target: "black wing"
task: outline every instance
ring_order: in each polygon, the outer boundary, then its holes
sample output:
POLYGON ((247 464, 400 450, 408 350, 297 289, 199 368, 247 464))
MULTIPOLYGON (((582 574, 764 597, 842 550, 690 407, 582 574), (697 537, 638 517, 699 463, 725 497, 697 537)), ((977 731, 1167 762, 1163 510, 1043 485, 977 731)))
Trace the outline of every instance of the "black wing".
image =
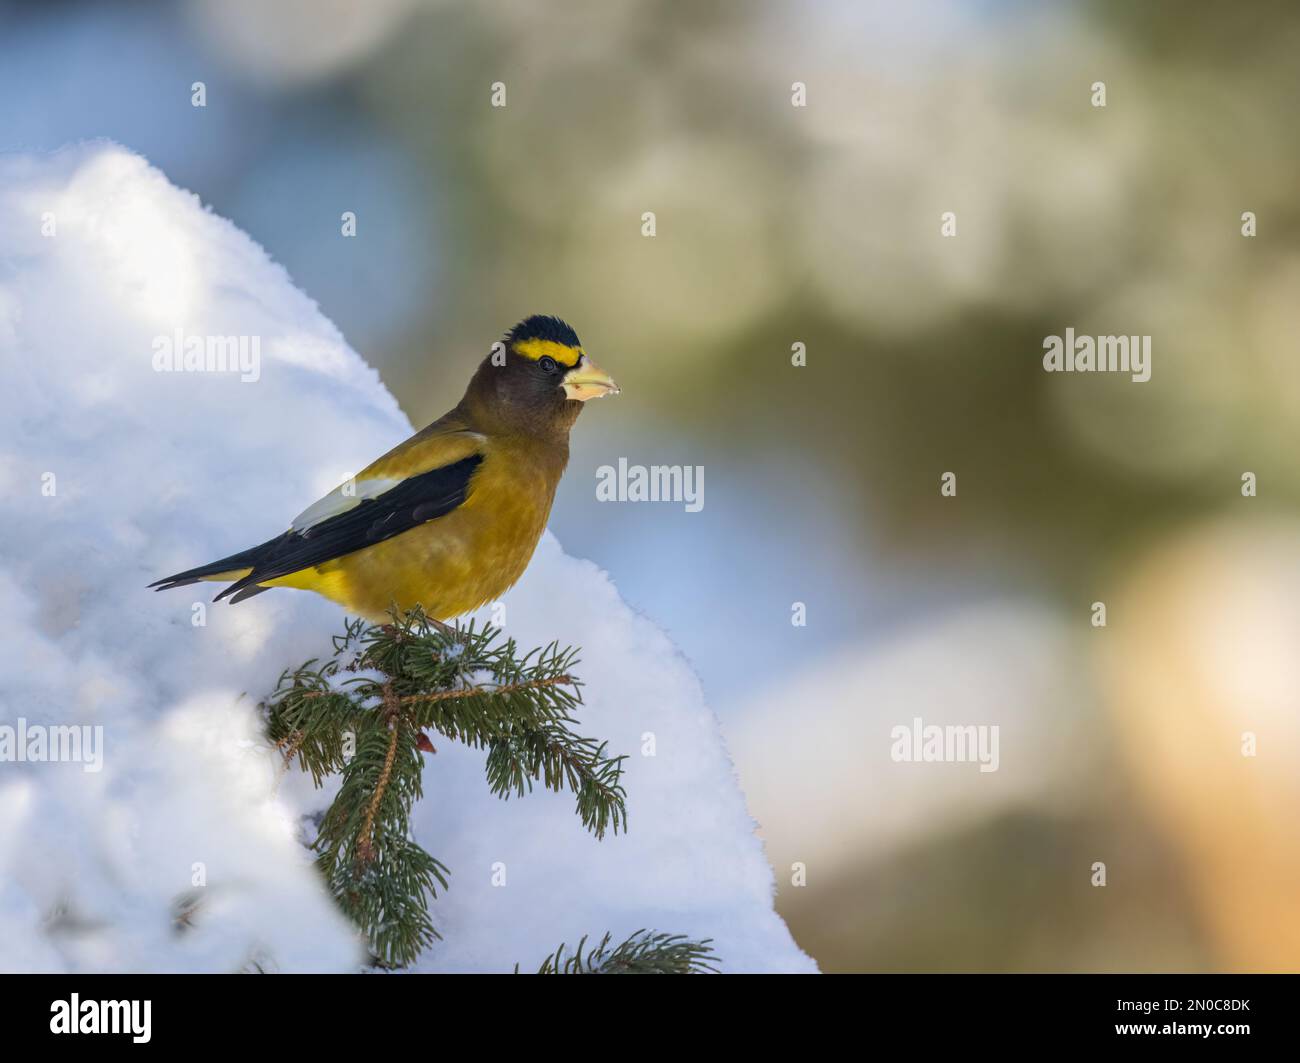
POLYGON ((329 561, 382 541, 451 512, 466 500, 471 477, 483 459, 482 455, 475 454, 441 467, 410 477, 375 498, 363 500, 353 508, 300 531, 291 530, 258 546, 213 564, 183 572, 154 584, 160 590, 191 583, 202 577, 237 568, 251 568, 249 574, 224 588, 213 601, 234 595, 236 601, 252 596, 260 583, 329 561))

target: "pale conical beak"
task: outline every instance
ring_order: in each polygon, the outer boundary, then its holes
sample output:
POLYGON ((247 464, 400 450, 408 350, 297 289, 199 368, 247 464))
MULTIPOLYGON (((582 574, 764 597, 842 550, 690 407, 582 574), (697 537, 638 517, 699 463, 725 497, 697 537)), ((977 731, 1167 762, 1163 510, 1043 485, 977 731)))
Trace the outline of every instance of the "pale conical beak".
POLYGON ((618 394, 620 390, 611 377, 592 362, 584 355, 576 366, 567 372, 561 380, 567 399, 585 402, 590 399, 612 394, 618 394))

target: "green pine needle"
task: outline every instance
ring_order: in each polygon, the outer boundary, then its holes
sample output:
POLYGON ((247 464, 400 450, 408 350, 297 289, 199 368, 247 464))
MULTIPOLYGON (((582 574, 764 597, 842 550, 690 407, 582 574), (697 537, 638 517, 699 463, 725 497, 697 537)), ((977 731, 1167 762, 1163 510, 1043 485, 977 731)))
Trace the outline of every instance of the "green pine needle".
MULTIPOLYGON (((582 937, 574 951, 566 955, 567 946, 563 944, 541 964, 537 974, 693 974, 716 973, 719 960, 712 947, 712 939, 692 940, 684 936, 643 930, 635 932, 622 942, 611 948, 611 934, 607 932, 596 947, 587 950, 587 936, 582 937)), ((520 973, 517 964, 514 973, 520 973)))

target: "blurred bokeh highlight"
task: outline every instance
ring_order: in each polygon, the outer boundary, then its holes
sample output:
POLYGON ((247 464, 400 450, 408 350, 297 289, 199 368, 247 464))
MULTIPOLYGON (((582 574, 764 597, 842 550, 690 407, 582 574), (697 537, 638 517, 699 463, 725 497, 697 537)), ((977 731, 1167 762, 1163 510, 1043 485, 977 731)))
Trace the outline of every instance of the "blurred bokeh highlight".
POLYGON ((0 150, 36 150, 103 135, 134 149, 261 242, 377 369, 417 425, 444 411, 501 330, 534 311, 565 316, 625 394, 584 415, 551 524, 566 549, 607 567, 630 602, 665 626, 696 667, 719 714, 777 876, 778 905, 799 941, 828 970, 1300 970, 1300 350, 1299 8, 1291 3, 731 3, 346 0, 0 3, 0 150), (914 719, 1001 727, 1000 770, 891 762, 889 730, 914 719), (1152 335, 1152 379, 1043 373, 1042 338, 1064 332, 1152 335), (600 504, 594 470, 618 460, 706 467, 706 506, 600 504), (939 496, 943 472, 957 472, 957 498, 939 496), (342 212, 357 213, 357 237, 340 238, 342 212), (940 237, 942 212, 956 212, 957 236, 940 237), (507 107, 490 107, 491 83, 506 84, 507 107), (807 627, 791 626, 792 602, 807 604, 807 627), (807 83, 807 107, 790 105, 794 81, 807 83), (1107 603, 1108 626, 1092 626, 1092 602, 1107 603), (1089 104, 1094 81, 1107 83, 1107 106, 1089 104), (1242 237, 1242 212, 1258 216, 1258 236, 1242 237), (657 235, 641 236, 642 212, 656 212, 657 235), (1258 476, 1258 498, 1240 493, 1246 471, 1258 476), (807 367, 791 366, 792 344, 806 344, 807 367), (1258 756, 1242 756, 1243 731, 1257 736, 1258 756), (1093 863, 1107 864, 1107 886, 1092 886, 1093 863))

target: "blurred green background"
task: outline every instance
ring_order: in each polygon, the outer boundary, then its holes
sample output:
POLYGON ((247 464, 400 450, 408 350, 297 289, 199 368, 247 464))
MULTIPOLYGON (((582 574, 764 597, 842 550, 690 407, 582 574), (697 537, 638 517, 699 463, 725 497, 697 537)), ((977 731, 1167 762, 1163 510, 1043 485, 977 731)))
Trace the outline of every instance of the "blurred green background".
POLYGON ((449 408, 493 339, 530 312, 563 315, 625 393, 584 416, 551 522, 564 547, 607 568, 630 603, 666 627, 697 668, 721 722, 777 875, 779 910, 825 970, 1300 969, 1300 546, 1298 437, 1300 7, 1292 3, 503 2, 290 0, 0 4, 0 150, 51 149, 77 137, 108 136, 137 151, 259 240, 375 367, 417 425, 449 408), (1152 380, 1043 373, 1042 338, 1065 331, 1152 336, 1152 380), (1001 727, 1001 768, 892 763, 888 731, 914 719, 1001 727), (705 506, 599 504, 594 470, 617 461, 705 466, 705 506), (357 213, 357 238, 340 238, 342 212, 357 213), (941 498, 938 478, 956 472, 958 497, 941 498), (1107 603, 1108 627, 1092 627, 1092 602, 1107 603), (206 83, 207 107, 191 107, 192 82, 206 83), (957 236, 939 235, 943 212, 956 212, 957 236), (1245 471, 1258 476, 1258 498, 1240 494, 1245 471), (1245 731, 1258 736, 1258 757, 1240 755, 1245 731), (807 604, 807 627, 791 626, 793 602, 807 604), (792 83, 807 85, 807 107, 791 106, 792 83), (1242 236, 1242 212, 1255 212, 1259 234, 1242 236), (492 83, 505 83, 507 106, 491 107, 492 83), (642 212, 656 212, 656 236, 641 235, 642 212), (807 366, 791 366, 792 344, 806 344, 807 366), (1090 104, 1095 81, 1106 83, 1106 107, 1090 104), (1107 886, 1092 886, 1093 863, 1106 863, 1107 886))

